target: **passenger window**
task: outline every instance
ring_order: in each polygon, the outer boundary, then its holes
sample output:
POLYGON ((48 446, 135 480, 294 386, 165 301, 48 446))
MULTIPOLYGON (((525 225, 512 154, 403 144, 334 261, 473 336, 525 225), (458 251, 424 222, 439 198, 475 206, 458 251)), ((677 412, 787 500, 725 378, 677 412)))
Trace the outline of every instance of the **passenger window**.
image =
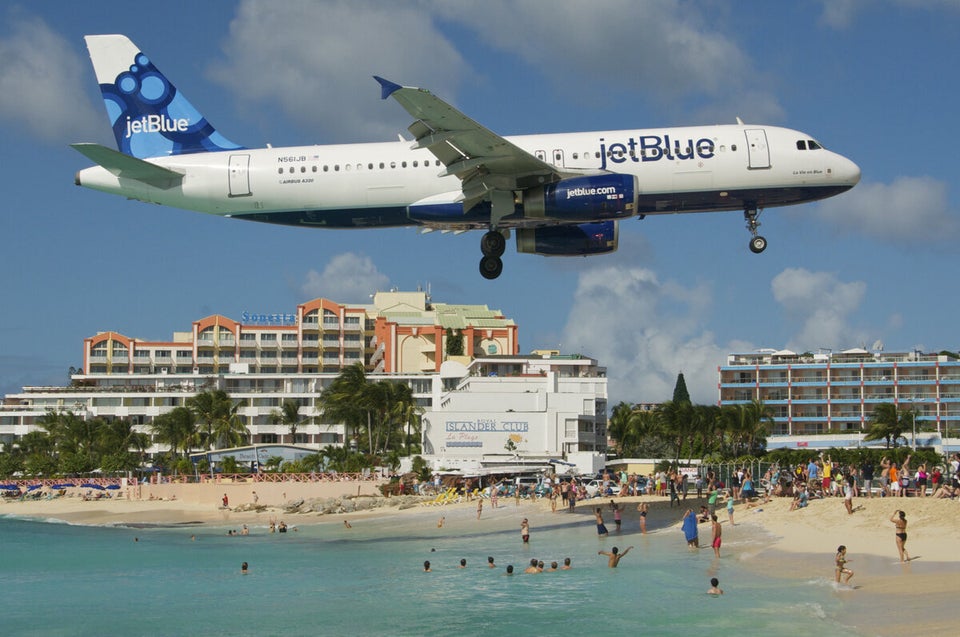
POLYGON ((283 168, 281 167, 279 168, 278 169, 278 174, 283 174, 283 168))
POLYGON ((406 168, 407 167, 407 163, 405 160, 401 165, 402 168, 406 168))
POLYGON ((731 150, 732 152, 736 152, 737 148, 737 146, 736 144, 732 144, 731 146, 731 150))
POLYGON ((418 167, 418 161, 416 160, 414 160, 412 164, 412 167, 418 167))
POLYGON ((384 169, 385 165, 383 162, 380 162, 379 164, 379 168, 382 169, 384 169))
POLYGON ((301 173, 305 173, 306 172, 306 168, 305 166, 301 166, 301 173))
POLYGON ((313 173, 317 173, 318 171, 318 169, 316 165, 313 165, 312 167, 312 171, 313 173))
POLYGON ((368 170, 373 170, 374 166, 373 163, 369 163, 368 166, 368 170))
POLYGON ((346 164, 344 168, 346 172, 351 170, 351 166, 350 164, 346 164))
POLYGON ((577 160, 578 158, 578 153, 574 152, 572 155, 572 159, 577 160))
POLYGON ((291 175, 292 174, 295 172, 295 168, 291 166, 288 171, 291 175))
POLYGON ((328 165, 324 165, 323 168, 323 172, 327 172, 329 171, 329 167, 328 165))
POLYGON ((334 165, 334 170, 335 172, 339 172, 340 168, 339 165, 334 165))
POLYGON ((390 162, 390 167, 391 169, 395 169, 396 167, 396 162, 390 162))

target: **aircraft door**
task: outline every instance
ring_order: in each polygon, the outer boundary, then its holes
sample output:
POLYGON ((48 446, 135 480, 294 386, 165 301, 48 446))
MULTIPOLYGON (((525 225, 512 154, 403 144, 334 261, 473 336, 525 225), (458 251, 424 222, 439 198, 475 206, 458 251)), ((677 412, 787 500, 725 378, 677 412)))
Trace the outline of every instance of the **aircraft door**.
POLYGON ((229 197, 235 197, 252 196, 249 177, 249 166, 250 156, 246 154, 241 155, 231 155, 229 158, 229 197))
POLYGON ((746 129, 745 132, 747 144, 749 163, 749 169, 766 169, 770 168, 770 160, 769 149, 766 136, 764 129, 746 129))

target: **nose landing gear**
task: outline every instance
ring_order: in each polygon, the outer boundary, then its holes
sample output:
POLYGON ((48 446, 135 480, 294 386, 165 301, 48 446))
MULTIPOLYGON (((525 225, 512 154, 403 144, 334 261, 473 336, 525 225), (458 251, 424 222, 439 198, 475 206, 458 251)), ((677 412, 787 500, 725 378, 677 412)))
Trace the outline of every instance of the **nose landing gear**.
POLYGON ((763 237, 759 235, 757 229, 760 225, 758 218, 763 210, 756 208, 748 208, 744 210, 744 218, 747 224, 746 226, 752 237, 749 243, 749 247, 752 253, 758 254, 764 251, 767 246, 767 240, 763 237))

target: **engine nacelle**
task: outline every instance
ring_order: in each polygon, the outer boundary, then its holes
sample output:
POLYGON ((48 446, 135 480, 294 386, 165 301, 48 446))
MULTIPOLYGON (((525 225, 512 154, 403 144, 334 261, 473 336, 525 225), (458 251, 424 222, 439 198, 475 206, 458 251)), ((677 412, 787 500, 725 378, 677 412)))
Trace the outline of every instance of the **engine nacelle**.
POLYGON ((606 174, 571 178, 525 191, 523 199, 523 212, 526 219, 535 218, 553 219, 571 222, 587 222, 628 217, 636 214, 637 208, 638 183, 635 176, 620 174, 606 174))
POLYGON ((529 229, 517 229, 516 234, 517 253, 537 254, 547 256, 583 256, 610 253, 616 251, 618 244, 618 222, 614 220, 604 222, 551 226, 529 229))

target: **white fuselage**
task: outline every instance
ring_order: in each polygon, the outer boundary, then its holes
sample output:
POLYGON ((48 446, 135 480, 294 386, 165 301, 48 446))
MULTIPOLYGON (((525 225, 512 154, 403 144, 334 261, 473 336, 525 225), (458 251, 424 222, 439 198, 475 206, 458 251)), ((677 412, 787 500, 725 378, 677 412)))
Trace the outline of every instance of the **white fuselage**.
MULTIPOLYGON (((462 186, 457 176, 438 176, 445 168, 427 149, 412 150, 410 141, 393 142, 252 149, 179 155, 148 160, 184 174, 181 184, 164 189, 135 180, 120 178, 100 166, 81 170, 76 177, 79 185, 144 201, 223 216, 294 225, 335 228, 410 225, 420 223, 408 217, 408 206, 423 200, 457 202, 462 186)), ((860 169, 847 158, 822 148, 805 133, 772 126, 723 125, 694 127, 517 136, 506 138, 514 145, 570 174, 624 173, 636 176, 639 187, 637 214, 738 210, 795 204, 824 198, 852 188, 859 180, 860 169)), ((427 225, 460 229, 483 226, 477 222, 452 222, 427 225)), ((528 224, 521 218, 503 225, 521 227, 528 224)))

